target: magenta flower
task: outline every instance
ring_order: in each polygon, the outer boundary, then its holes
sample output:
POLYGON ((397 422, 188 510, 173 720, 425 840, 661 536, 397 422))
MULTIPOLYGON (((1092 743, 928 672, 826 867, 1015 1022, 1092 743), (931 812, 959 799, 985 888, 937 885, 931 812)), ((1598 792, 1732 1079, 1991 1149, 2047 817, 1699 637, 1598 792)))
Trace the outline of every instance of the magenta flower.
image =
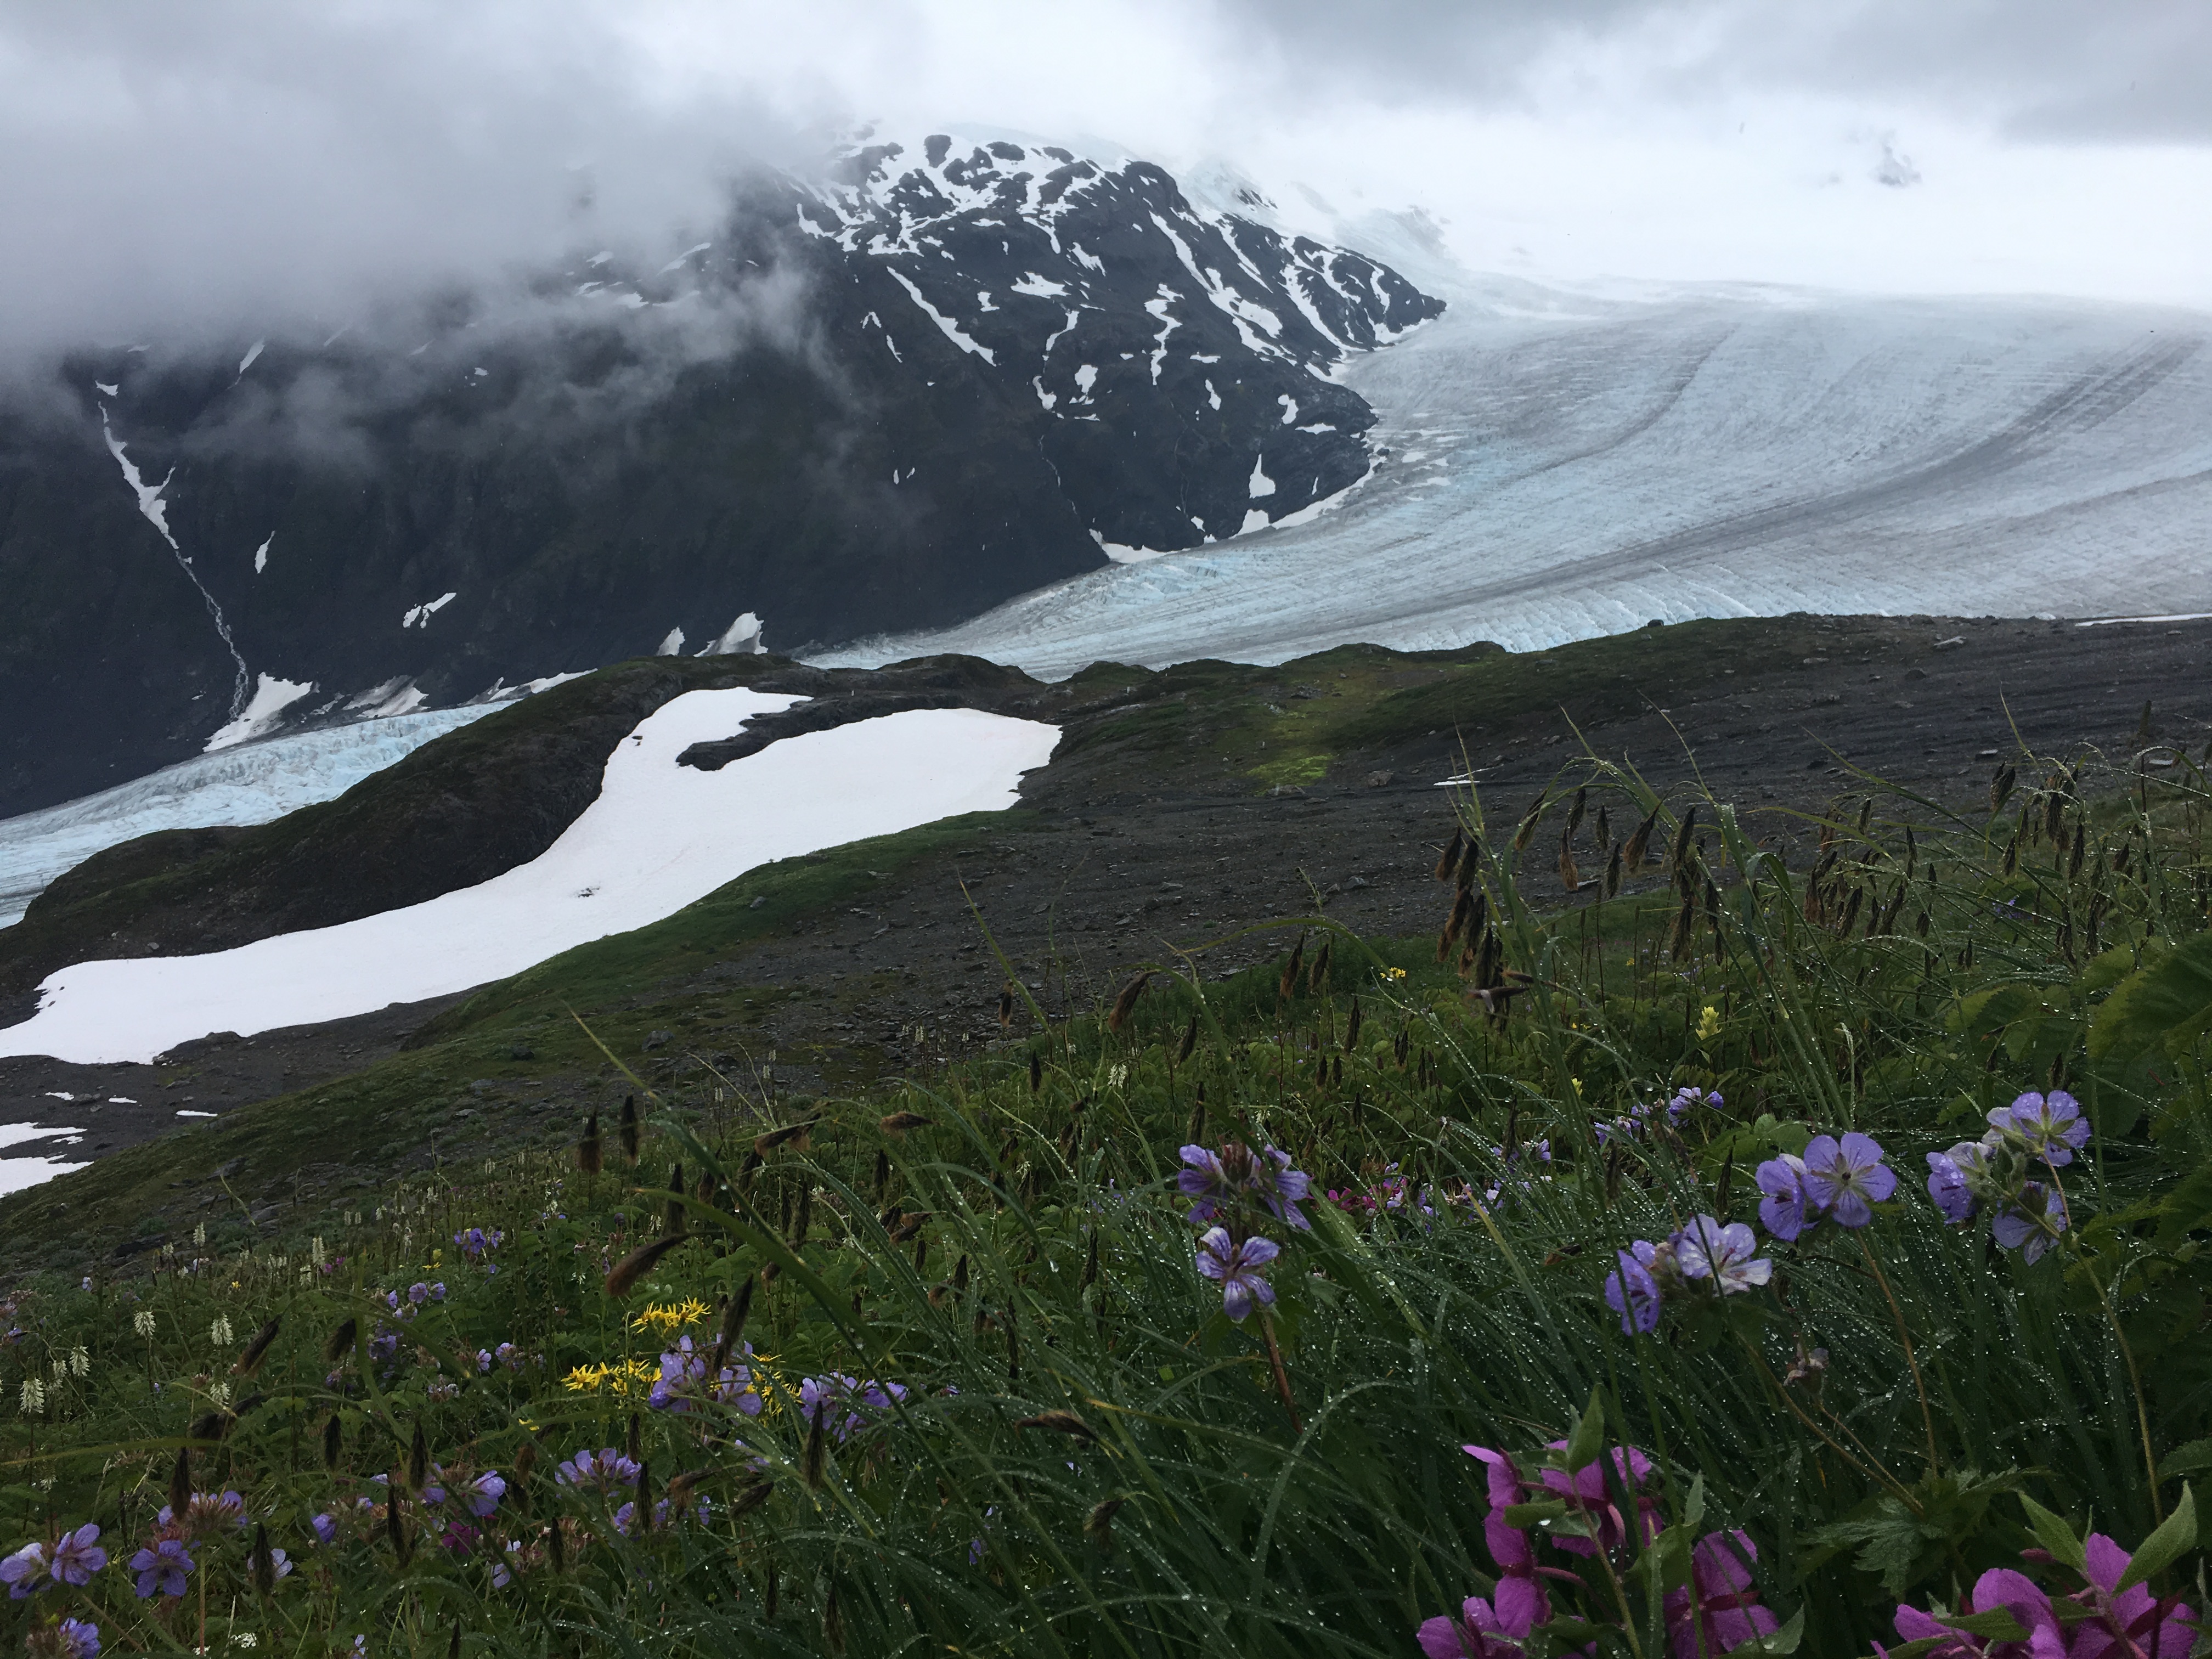
POLYGON ((1279 1255, 1279 1245, 1257 1236, 1234 1242, 1226 1229, 1217 1226, 1204 1233, 1198 1241, 1197 1269, 1202 1276, 1222 1284, 1224 1311, 1232 1320, 1241 1321, 1250 1314, 1255 1301, 1263 1307, 1273 1304, 1275 1292, 1259 1270, 1279 1255))
POLYGON ((168 1537, 159 1540, 150 1548, 142 1548, 130 1559, 129 1569, 136 1574, 136 1593, 140 1599, 149 1599, 156 1594, 181 1598, 186 1592, 186 1576, 195 1571, 195 1564, 183 1540, 168 1537))
POLYGON ((1754 1544, 1745 1532, 1710 1533, 1693 1547, 1692 1583, 1668 1593, 1663 1601, 1671 1650, 1676 1659, 1704 1659, 1725 1653, 1779 1628, 1774 1613, 1759 1603, 1749 1565, 1758 1559, 1754 1544))
POLYGON ((1826 1135, 1816 1137, 1805 1148, 1802 1181, 1807 1203, 1848 1229, 1864 1228, 1872 1220, 1872 1205, 1890 1198, 1897 1184, 1896 1174, 1883 1163, 1884 1153, 1879 1144, 1863 1133, 1849 1132, 1838 1139, 1826 1135))
POLYGON ((1714 1216, 1699 1215, 1673 1240, 1674 1261, 1684 1279, 1711 1279, 1723 1295, 1741 1293, 1769 1282, 1772 1270, 1771 1261, 1756 1257, 1756 1238, 1750 1227, 1743 1223, 1721 1224, 1714 1216))
POLYGON ((2199 1624, 2196 1613, 2187 1606, 2160 1601, 2145 1585, 2138 1584, 2116 1595, 2115 1587, 2131 1563, 2131 1554, 2106 1534, 2092 1534, 2085 1542, 2087 1575, 2093 1590, 2088 1598, 2102 1617, 2075 1626, 2068 1659, 2118 1659, 2129 1652, 2128 1643, 2140 1654, 2178 1656, 2191 1652, 2199 1624))
POLYGON ((1794 1242, 1817 1217, 1817 1211, 1808 1218, 1804 1178, 1807 1168, 1802 1159, 1788 1153, 1759 1164, 1754 1179, 1763 1194, 1759 1212, 1761 1223, 1770 1234, 1784 1242, 1794 1242))
POLYGON ((1485 1522, 1485 1541, 1501 1574, 1529 1577, 1536 1571, 1533 1549, 1525 1530, 1510 1527, 1503 1515, 1507 1509, 1527 1500, 1527 1487, 1511 1456, 1492 1449, 1467 1443, 1461 1449, 1486 1464, 1490 1510, 1485 1522))
POLYGON ((2023 1093, 2008 1108, 1993 1111, 1988 1115, 1992 1126, 2015 1132, 2027 1142, 2030 1150, 2054 1169, 2065 1166, 2088 1140, 2091 1130, 2075 1098, 2063 1091, 2052 1091, 2047 1094, 2023 1093))
POLYGON ((1437 1616, 1423 1622, 1417 1638, 1427 1659, 1519 1659, 1523 1644, 1537 1625, 1549 1621, 1549 1603, 1541 1588, 1530 1577, 1510 1577, 1500 1580, 1493 1593, 1495 1602, 1478 1597, 1468 1597, 1458 1617, 1437 1616))
MULTIPOLYGON (((1550 1496, 1565 1500, 1571 1508, 1581 1512, 1597 1537, 1595 1543, 1589 1538, 1554 1537, 1550 1540, 1556 1547, 1580 1555, 1595 1555, 1601 1546, 1609 1553, 1620 1547, 1626 1536, 1626 1522, 1607 1493, 1604 1472, 1600 1462, 1592 1462, 1571 1477, 1563 1470, 1548 1467, 1540 1472, 1540 1480, 1550 1496)), ((1638 1449, 1613 1447, 1609 1453, 1622 1486, 1633 1493, 1642 1486, 1653 1466, 1638 1449)), ((1639 1495, 1636 1501, 1644 1541, 1648 1542, 1660 1530, 1654 1500, 1639 1495)), ((1567 1441, 1549 1442, 1551 1449, 1565 1451, 1567 1441)))
POLYGON ((1656 1247, 1649 1242, 1638 1240, 1627 1249, 1617 1252, 1618 1269, 1607 1276, 1603 1291, 1607 1305, 1620 1316, 1623 1334, 1647 1334, 1656 1329, 1661 1316, 1661 1290, 1650 1267, 1656 1255, 1656 1247))

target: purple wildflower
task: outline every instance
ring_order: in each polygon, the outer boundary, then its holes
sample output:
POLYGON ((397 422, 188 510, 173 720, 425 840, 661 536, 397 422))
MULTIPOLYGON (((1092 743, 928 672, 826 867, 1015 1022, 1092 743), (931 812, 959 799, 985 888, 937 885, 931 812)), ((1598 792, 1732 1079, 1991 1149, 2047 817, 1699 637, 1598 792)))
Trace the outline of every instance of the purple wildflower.
POLYGON ((1204 1233, 1198 1242, 1197 1269, 1201 1275, 1222 1285, 1224 1311, 1231 1319, 1240 1321, 1249 1315, 1255 1301, 1261 1306, 1272 1306, 1275 1292, 1259 1271, 1279 1255, 1280 1247, 1273 1241, 1256 1236, 1236 1242, 1224 1228, 1215 1227, 1204 1233))
POLYGON ((2032 1181, 2024 1185, 2016 1202, 2008 1204, 1995 1218, 1992 1231, 2000 1248, 2021 1249, 2023 1260, 2030 1265, 2037 1261, 2069 1224, 2065 1201, 2055 1188, 2032 1181))
POLYGON ((1623 1334, 1647 1334, 1657 1328, 1661 1311, 1661 1291, 1650 1267, 1656 1255, 1656 1247, 1648 1241, 1638 1240, 1627 1249, 1617 1252, 1618 1269, 1607 1276, 1604 1291, 1607 1304, 1620 1315, 1623 1334))
POLYGON ((101 1642, 98 1626, 93 1623, 69 1617, 62 1620, 52 1632, 48 1644, 44 1650, 52 1655, 54 1659, 96 1659, 101 1651, 101 1642))
POLYGON ((640 1465, 609 1447, 594 1455, 587 1447, 556 1468, 556 1484, 581 1487, 594 1486, 604 1489, 615 1485, 635 1486, 640 1475, 640 1465))
POLYGON ((328 1545, 334 1541, 337 1533, 337 1528, 334 1516, 328 1513, 320 1513, 313 1516, 309 1523, 319 1544, 328 1545))
POLYGON ((1839 1139, 1826 1135, 1814 1138, 1802 1154, 1805 1172, 1801 1180, 1808 1200, 1843 1227, 1855 1229, 1867 1226, 1872 1219, 1872 1205, 1889 1199, 1898 1184, 1895 1174, 1883 1161, 1884 1154, 1879 1144, 1863 1133, 1850 1131, 1839 1139))
POLYGON ((88 1583, 93 1574, 107 1565, 107 1552, 98 1544, 101 1530, 96 1524, 86 1523, 72 1532, 64 1532, 52 1548, 49 1571, 55 1583, 81 1587, 88 1583))
POLYGON ((908 1392, 903 1385, 894 1382, 887 1384, 835 1372, 802 1378, 800 1395, 803 1413, 811 1423, 819 1407, 829 1413, 824 1419, 826 1426, 841 1443, 866 1425, 867 1419, 855 1407, 881 1412, 889 1410, 896 1401, 904 1401, 908 1392))
POLYGON ((1180 1157, 1186 1168, 1177 1175, 1178 1190, 1194 1200, 1188 1214, 1193 1223, 1211 1221, 1220 1205, 1232 1196, 1232 1188, 1218 1154, 1205 1146, 1191 1144, 1180 1148, 1180 1157))
POLYGON ((1712 1280, 1723 1295, 1741 1293, 1769 1282, 1772 1269, 1771 1260, 1755 1257, 1756 1242, 1752 1228, 1742 1223, 1721 1224, 1715 1216, 1699 1215, 1674 1240, 1675 1261, 1684 1279, 1712 1280))
POLYGON ((142 1601, 158 1594, 181 1598, 186 1592, 186 1577, 195 1570, 195 1564, 184 1541, 168 1537, 159 1540, 150 1548, 142 1548, 132 1557, 128 1568, 137 1575, 136 1593, 142 1601))
POLYGON ((1926 1190, 1947 1220, 1954 1224, 1964 1224, 1975 1218, 1980 1209, 1980 1199, 1973 1188, 1986 1170, 1988 1149, 1978 1142, 1960 1142, 1944 1152, 1931 1152, 1925 1156, 1930 1171, 1926 1190))
POLYGON ((1533 1578, 1515 1577, 1500 1579, 1489 1599, 1467 1597, 1458 1617, 1437 1616, 1423 1622, 1416 1637, 1427 1659, 1517 1659, 1535 1627, 1550 1620, 1550 1608, 1544 1591, 1533 1578))
POLYGON ((491 1516, 507 1489, 507 1484, 496 1470, 486 1470, 462 1490, 463 1502, 472 1515, 481 1519, 491 1516))
POLYGON ((2009 1107, 1990 1113, 1991 1125, 2015 1132, 2027 1142, 2030 1150, 2053 1169, 2066 1166, 2090 1137, 2090 1125, 2081 1115, 2077 1100, 2066 1092, 2054 1090, 2046 1094, 2022 1093, 2009 1107))
POLYGON ((1759 1164, 1754 1181, 1763 1194, 1759 1212, 1761 1223, 1771 1235, 1785 1242, 1794 1242, 1817 1217, 1817 1209, 1808 1217, 1805 1184, 1806 1167, 1804 1160, 1787 1153, 1759 1164))
POLYGON ((1692 1109, 1703 1106, 1718 1111, 1724 1107, 1724 1097, 1717 1091, 1701 1093, 1695 1086, 1685 1085, 1678 1090, 1666 1108, 1669 1126, 1678 1126, 1692 1109))
POLYGON ((48 1565, 44 1544, 35 1541, 25 1545, 0 1561, 0 1581, 8 1584, 11 1601, 25 1599, 39 1588, 40 1581, 46 1576, 48 1565))

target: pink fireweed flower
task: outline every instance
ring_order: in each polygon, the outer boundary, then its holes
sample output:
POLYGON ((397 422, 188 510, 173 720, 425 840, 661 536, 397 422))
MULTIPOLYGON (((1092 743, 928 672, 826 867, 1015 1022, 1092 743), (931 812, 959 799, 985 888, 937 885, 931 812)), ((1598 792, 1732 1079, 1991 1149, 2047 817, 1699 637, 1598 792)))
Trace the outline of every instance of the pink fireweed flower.
POLYGON ((1745 1532, 1710 1533, 1693 1547, 1692 1583, 1668 1593, 1663 1601, 1670 1647, 1675 1659, 1704 1659, 1725 1653, 1779 1628, 1774 1613, 1759 1603, 1749 1565, 1757 1559, 1756 1547, 1745 1532))
POLYGON ((1723 1224, 1711 1215, 1699 1215, 1674 1239, 1674 1261, 1683 1278, 1693 1280, 1710 1279, 1723 1294, 1737 1294, 1769 1283, 1772 1270, 1771 1261, 1756 1257, 1756 1238, 1748 1224, 1739 1223, 1723 1224))
POLYGON ((1419 1626, 1417 1638, 1426 1659, 1518 1659, 1534 1627, 1550 1620, 1549 1602, 1541 1588, 1530 1577, 1510 1577, 1500 1580, 1492 1595, 1495 1601, 1468 1597, 1459 1615, 1431 1618, 1419 1626))
POLYGON ((1225 1228, 1214 1227, 1198 1240, 1196 1266, 1200 1275, 1221 1284, 1224 1314, 1239 1322, 1249 1315, 1255 1302, 1261 1306, 1271 1306, 1276 1298, 1273 1289, 1260 1271, 1279 1255, 1279 1245, 1260 1236, 1235 1242, 1225 1228))
MULTIPOLYGON (((1560 1536, 1549 1540, 1555 1547, 1577 1555, 1594 1556, 1601 1547, 1609 1554, 1621 1547, 1627 1534, 1626 1522, 1607 1492, 1606 1475, 1600 1459, 1571 1476, 1565 1471, 1548 1467, 1539 1476, 1549 1496, 1564 1500, 1570 1508, 1581 1513, 1595 1539, 1560 1536)), ((1654 1500, 1638 1492, 1653 1465, 1638 1449, 1613 1447, 1609 1454, 1622 1487, 1634 1494, 1642 1541, 1648 1543, 1661 1529, 1654 1500)), ((1563 1439, 1549 1443, 1551 1449, 1564 1451, 1569 1443, 1563 1439)))

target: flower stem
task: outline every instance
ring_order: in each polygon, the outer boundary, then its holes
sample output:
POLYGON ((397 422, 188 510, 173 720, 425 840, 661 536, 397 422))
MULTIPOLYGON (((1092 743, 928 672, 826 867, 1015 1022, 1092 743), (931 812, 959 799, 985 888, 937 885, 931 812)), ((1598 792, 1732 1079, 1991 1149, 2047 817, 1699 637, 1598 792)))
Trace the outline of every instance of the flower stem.
POLYGON ((1261 1325, 1274 1381, 1290 1418, 1294 1432, 1303 1436, 1303 1426, 1293 1397, 1270 1314, 1264 1308, 1261 1312, 1261 1325))
POLYGON ((1867 1241, 1862 1234, 1858 1242, 1872 1272, 1891 1308, 1915 1384, 1923 1415, 1928 1445, 1929 1466, 1931 1473, 1942 1465, 1928 1394, 1904 1316, 1889 1284, 1867 1241))
MULTIPOLYGON (((2111 1297, 2094 1270, 2094 1263, 2077 1241, 2073 1247, 2077 1259, 2098 1295, 2127 1369, 2137 1412, 2139 1431, 2154 1521, 2163 1522, 2165 1516, 2160 1492, 2160 1477, 2150 1435, 2147 1405, 2137 1364, 2111 1297)), ((2052 1182, 2070 1217, 2071 1207, 2055 1168, 2051 1171, 2052 1182)), ((2037 1219, 2047 1231, 2052 1231, 2047 1212, 2037 1219)))

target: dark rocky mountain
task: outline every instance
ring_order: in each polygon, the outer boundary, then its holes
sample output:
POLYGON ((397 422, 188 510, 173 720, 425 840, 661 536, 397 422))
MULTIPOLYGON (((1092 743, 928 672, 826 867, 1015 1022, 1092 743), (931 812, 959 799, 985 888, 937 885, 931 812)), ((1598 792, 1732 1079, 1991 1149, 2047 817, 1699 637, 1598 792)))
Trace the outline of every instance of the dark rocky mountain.
POLYGON ((1300 514, 1364 476, 1371 412, 1329 372, 1443 309, 1382 264, 1192 204, 1157 166, 1001 139, 975 143, 943 136, 850 148, 823 176, 757 175, 737 187, 720 229, 672 261, 597 253, 501 295, 456 295, 313 339, 240 339, 218 349, 134 346, 78 353, 48 391, 0 415, 0 817, 78 795, 200 750, 291 726, 457 701, 634 656, 803 647, 957 620, 1114 557, 1198 544, 1300 514))

